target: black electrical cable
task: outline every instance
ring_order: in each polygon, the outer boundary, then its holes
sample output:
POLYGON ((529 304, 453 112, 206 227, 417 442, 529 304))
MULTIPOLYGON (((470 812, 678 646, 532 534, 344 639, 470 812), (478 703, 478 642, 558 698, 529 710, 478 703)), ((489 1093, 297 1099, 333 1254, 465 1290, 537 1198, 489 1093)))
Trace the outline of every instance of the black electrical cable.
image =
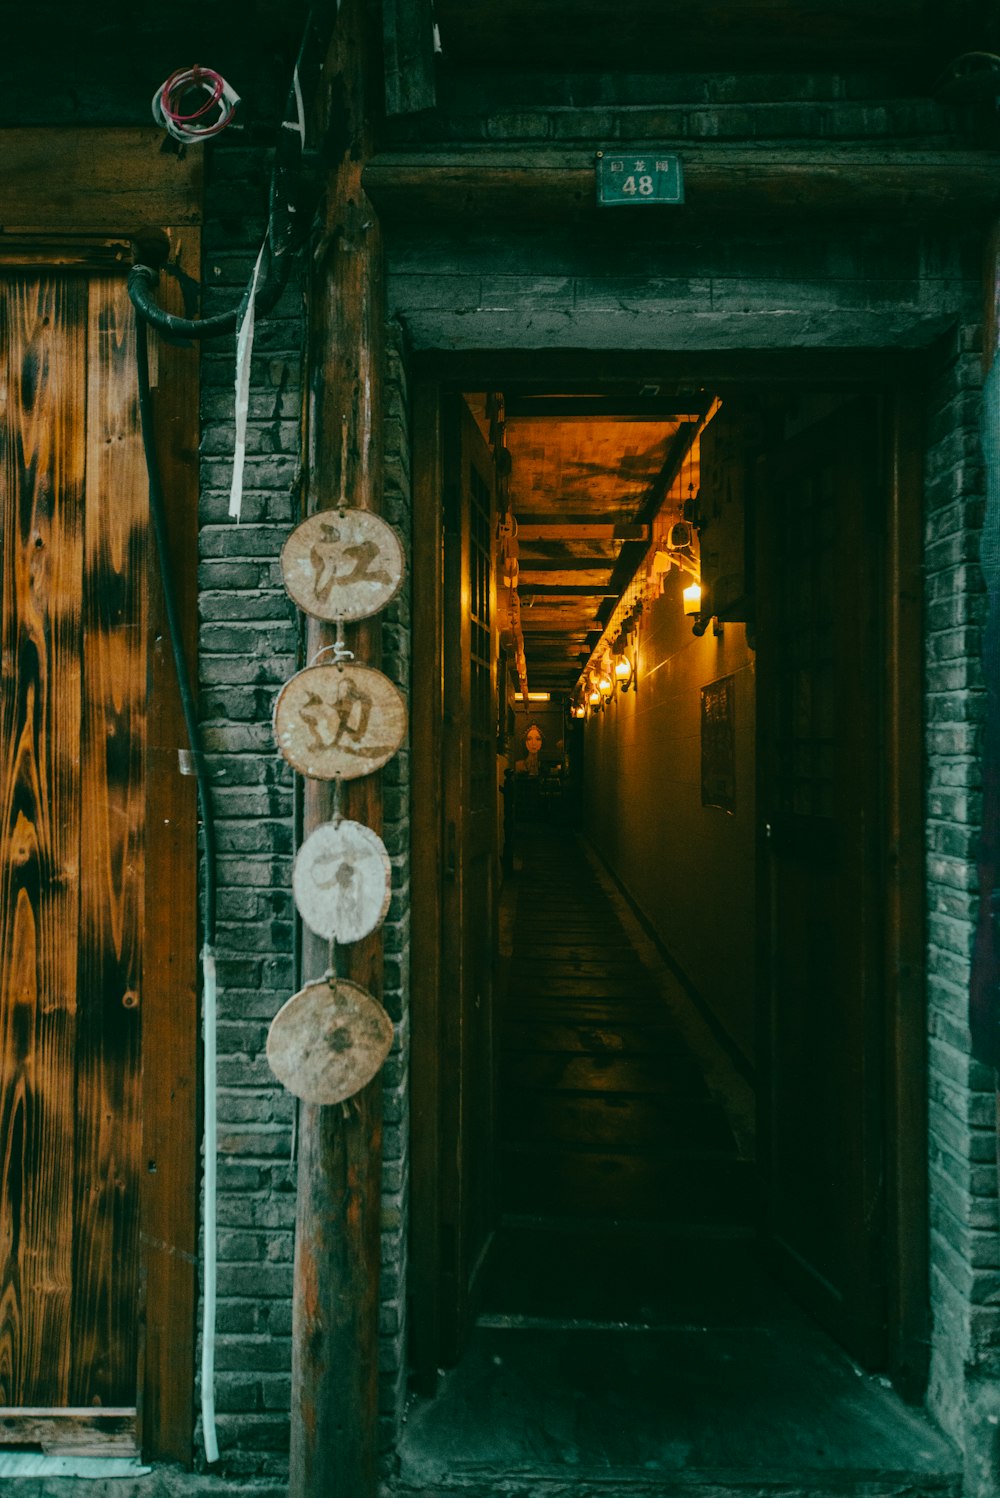
POLYGON ((148 343, 145 323, 141 316, 136 318, 136 351, 140 421, 148 478, 150 516, 158 555, 166 619, 186 729, 195 773, 202 824, 204 858, 204 917, 203 944, 209 948, 214 948, 216 929, 217 851, 211 791, 194 696, 184 648, 181 620, 170 564, 165 501, 157 458, 152 400, 149 377, 148 343))
MULTIPOLYGON (((297 80, 314 20, 310 9, 286 100, 276 146, 269 193, 265 270, 254 299, 255 316, 270 311, 278 301, 287 282, 292 259, 309 229, 309 214, 300 211, 302 205, 295 201, 301 172, 303 141, 299 126, 289 118, 298 110, 297 80)), ((252 279, 236 307, 204 319, 189 319, 172 314, 159 306, 154 293, 160 275, 155 267, 139 263, 130 270, 126 287, 139 318, 169 337, 201 340, 233 332, 241 322, 249 301, 252 279)))

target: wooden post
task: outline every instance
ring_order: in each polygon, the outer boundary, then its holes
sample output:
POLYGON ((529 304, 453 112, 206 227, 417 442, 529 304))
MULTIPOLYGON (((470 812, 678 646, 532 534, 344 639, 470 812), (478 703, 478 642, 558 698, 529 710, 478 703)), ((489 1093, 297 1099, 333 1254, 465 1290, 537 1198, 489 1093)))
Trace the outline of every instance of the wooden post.
MULTIPOLYGON (((377 1356, 381 1162, 381 1084, 378 1078, 347 1104, 334 1107, 301 1106, 294 1286, 290 1498, 375 1498, 379 1364, 377 1356)), ((379 51, 369 41, 370 7, 362 0, 343 0, 334 30, 323 82, 325 147, 330 165, 321 240, 314 260, 310 302, 306 508, 311 513, 340 503, 378 510, 381 494, 382 423, 381 392, 384 315, 380 233, 376 215, 361 188, 361 172, 372 147, 367 105, 379 96, 369 86, 369 70, 379 51)), ((381 997, 382 941, 379 932, 340 952, 340 972, 381 997)), ((378 774, 343 786, 343 813, 381 831, 381 786, 378 774)), ((304 834, 332 817, 334 792, 330 782, 305 781, 304 834)), ((347 628, 347 643, 361 662, 379 665, 380 625, 377 618, 347 628)), ((322 976, 328 961, 326 944, 305 933, 302 972, 306 980, 322 976)), ((310 619, 307 638, 308 658, 335 637, 331 626, 310 619)))

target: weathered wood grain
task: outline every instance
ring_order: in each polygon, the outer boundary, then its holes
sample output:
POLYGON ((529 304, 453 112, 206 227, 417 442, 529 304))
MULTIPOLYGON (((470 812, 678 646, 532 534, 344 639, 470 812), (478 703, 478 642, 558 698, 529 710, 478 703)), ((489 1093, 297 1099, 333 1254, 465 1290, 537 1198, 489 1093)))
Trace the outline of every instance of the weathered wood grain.
POLYGON ((17 229, 106 232, 121 235, 146 228, 200 223, 200 193, 203 158, 197 150, 178 154, 162 152, 163 131, 152 126, 91 131, 30 128, 5 131, 3 176, 0 185, 0 223, 6 233, 17 229), (39 192, 39 181, 45 181, 45 192, 39 192))
MULTIPOLYGON (((150 645, 146 764, 147 825, 143 946, 143 1051, 152 1061, 143 1068, 141 1205, 142 1279, 139 1311, 142 1372, 139 1409, 143 1450, 150 1459, 189 1461, 192 1442, 196 1295, 198 1140, 197 851, 198 843, 195 780, 179 773, 177 748, 187 741, 167 632, 158 569, 151 564, 147 571, 150 645)), ((195 558, 197 553, 199 348, 158 346, 158 384, 154 392, 157 447, 164 490, 170 495, 168 543, 189 660, 193 666, 197 623, 195 558)), ((200 263, 200 235, 190 228, 177 238, 179 268, 196 275, 200 263)), ((169 311, 182 312, 180 287, 173 277, 164 279, 160 293, 169 311)))
POLYGON ((37 1443, 45 1454, 81 1456, 130 1456, 136 1450, 136 1412, 134 1408, 66 1408, 56 1411, 49 1409, 25 1407, 21 1408, 0 1408, 0 1445, 11 1443, 37 1443))
POLYGON ((81 675, 79 653, 83 527, 86 283, 82 277, 25 274, 0 280, 8 377, 0 436, 5 545, 2 626, 2 734, 0 738, 0 1195, 0 1404, 65 1405, 69 1395, 74 1143, 74 1076, 79 833, 81 675))
MULTIPOLYGON (((300 1110, 292 1360, 292 1417, 289 1488, 292 1498, 314 1498, 331 1493, 372 1498, 377 1489, 378 1309, 381 1154, 381 1084, 378 1077, 351 1102, 350 1115, 306 1104, 300 1110)), ((321 248, 310 295, 307 511, 327 510, 342 493, 350 504, 378 511, 381 501, 383 352, 385 311, 379 222, 361 188, 361 170, 373 147, 374 102, 367 91, 378 38, 371 34, 373 12, 359 0, 343 0, 325 66, 339 86, 328 97, 323 130, 334 120, 340 156, 330 164, 321 248)), ((341 972, 379 998, 382 992, 382 937, 376 932, 347 949, 341 972)), ((381 831, 382 794, 378 776, 366 776, 344 785, 343 814, 381 831)), ((330 782, 307 781, 304 788, 304 824, 307 831, 330 819, 334 800, 330 782)), ((378 666, 382 626, 376 619, 347 627, 347 643, 361 661, 378 666)), ((303 977, 323 972, 327 953, 320 937, 303 937, 303 977)), ((334 640, 331 625, 311 619, 306 639, 309 656, 334 640)))
POLYGON ((83 570, 83 706, 82 725, 79 995, 77 1054, 71 1400, 78 1405, 134 1405, 136 1395, 137 1345, 141 939, 143 893, 147 484, 138 418, 131 306, 122 280, 93 277, 89 289, 86 493, 83 570))
MULTIPOLYGON (((687 146, 684 151, 686 205, 649 210, 671 225, 688 222, 692 215, 730 215, 745 212, 751 202, 755 215, 832 214, 913 222, 954 211, 980 218, 994 213, 1000 200, 996 152, 891 152, 869 148, 824 152, 792 149, 762 153, 725 147, 687 146)), ((596 208, 593 158, 585 151, 557 152, 543 148, 518 147, 510 149, 381 153, 364 168, 364 188, 386 219, 549 219, 570 214, 589 219, 609 211, 596 208)))

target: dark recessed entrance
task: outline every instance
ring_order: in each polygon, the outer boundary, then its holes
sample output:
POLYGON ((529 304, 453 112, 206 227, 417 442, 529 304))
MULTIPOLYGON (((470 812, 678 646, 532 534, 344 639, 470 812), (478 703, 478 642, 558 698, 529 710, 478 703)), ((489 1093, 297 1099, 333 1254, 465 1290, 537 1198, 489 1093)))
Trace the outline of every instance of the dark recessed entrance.
POLYGON ((921 1145, 898 1122, 921 1111, 920 1000, 896 979, 898 952, 920 948, 920 912, 905 891, 917 878, 919 797, 899 766, 903 706, 918 690, 917 620, 907 591, 919 540, 906 393, 884 381, 732 382, 723 369, 716 384, 677 379, 508 385, 484 395, 428 381, 417 390, 415 817, 413 1356, 419 1395, 402 1452, 410 1492, 473 1488, 495 1469, 542 1491, 573 1473, 635 1482, 714 1470, 785 1480, 818 1470, 861 1481, 892 1470, 947 1488, 952 1454, 888 1386, 919 1398, 926 1297, 921 1145))

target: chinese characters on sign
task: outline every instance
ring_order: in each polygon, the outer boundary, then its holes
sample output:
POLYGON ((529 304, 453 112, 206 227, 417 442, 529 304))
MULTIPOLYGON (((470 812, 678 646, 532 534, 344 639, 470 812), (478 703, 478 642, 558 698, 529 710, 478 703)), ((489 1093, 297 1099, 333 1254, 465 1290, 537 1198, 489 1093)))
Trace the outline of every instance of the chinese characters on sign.
POLYGON ((381 672, 354 662, 308 666, 291 678, 280 691, 275 707, 274 730, 280 752, 298 773, 321 780, 354 779, 380 769, 399 749, 406 735, 406 707, 400 692, 381 672))
POLYGON ((644 155, 622 155, 609 151, 598 151, 596 159, 597 202, 599 206, 618 206, 632 203, 659 204, 680 204, 684 202, 684 189, 682 165, 679 156, 661 152, 644 155))
POLYGON ((395 532, 377 516, 361 509, 318 512, 299 525, 284 544, 281 560, 283 580, 288 594, 301 609, 317 618, 332 620, 359 620, 378 612, 395 597, 403 577, 403 552, 395 532))

